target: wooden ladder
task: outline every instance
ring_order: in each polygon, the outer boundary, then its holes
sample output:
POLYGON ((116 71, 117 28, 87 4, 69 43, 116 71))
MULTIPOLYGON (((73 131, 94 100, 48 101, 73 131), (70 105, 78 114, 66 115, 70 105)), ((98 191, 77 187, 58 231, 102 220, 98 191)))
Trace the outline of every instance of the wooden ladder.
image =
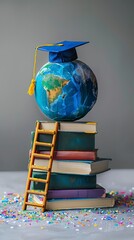
POLYGON ((33 145, 29 167, 28 175, 27 180, 25 193, 24 197, 23 210, 27 210, 26 209, 28 205, 42 208, 42 212, 44 212, 46 209, 47 196, 50 179, 52 166, 53 160, 54 152, 56 141, 57 134, 59 125, 58 126, 58 122, 55 122, 55 125, 53 130, 49 130, 41 129, 41 125, 39 121, 37 121, 36 124, 35 133, 34 138, 33 145), (31 190, 30 188, 32 180, 34 182, 40 182, 45 183, 44 191, 39 191, 31 190), (34 168, 36 170, 41 170, 47 172, 47 174, 46 179, 34 178, 32 177, 34 168), (39 134, 49 134, 53 135, 52 138, 52 142, 50 143, 46 142, 42 142, 38 141, 38 138, 39 134), (42 205, 35 202, 29 201, 29 194, 42 195, 43 197, 42 205), (44 154, 36 153, 36 150, 37 146, 46 146, 51 148, 50 155, 48 154, 44 154), (49 159, 48 167, 47 165, 46 167, 34 165, 34 162, 35 158, 48 159, 49 159))

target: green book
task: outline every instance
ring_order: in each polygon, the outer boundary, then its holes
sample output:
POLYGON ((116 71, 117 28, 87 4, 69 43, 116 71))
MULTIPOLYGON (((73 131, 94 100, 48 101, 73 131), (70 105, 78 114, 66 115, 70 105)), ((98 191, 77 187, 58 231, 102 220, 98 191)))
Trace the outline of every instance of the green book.
MULTIPOLYGON (((54 189, 52 190, 61 189, 80 189, 95 188, 96 186, 96 175, 83 175, 69 174, 55 173, 51 173, 51 176, 49 185, 49 189, 54 189)), ((45 184, 40 182, 32 182, 31 187, 32 189, 37 190, 44 190, 45 184)), ((34 171, 32 176, 35 178, 47 179, 46 178, 46 173, 44 172, 34 171)))
MULTIPOLYGON (((81 151, 94 150, 95 148, 95 133, 78 132, 60 131, 59 131, 57 135, 56 145, 55 146, 55 150, 69 151, 73 150, 74 151, 81 151)), ((39 134, 38 141, 43 142, 48 142, 48 143, 52 142, 52 135, 39 134)), ((37 146, 37 150, 40 151, 45 151, 45 150, 49 151, 50 149, 49 147, 41 146, 37 146)), ((32 141, 31 145, 33 144, 34 134, 34 132, 32 132, 32 141)))

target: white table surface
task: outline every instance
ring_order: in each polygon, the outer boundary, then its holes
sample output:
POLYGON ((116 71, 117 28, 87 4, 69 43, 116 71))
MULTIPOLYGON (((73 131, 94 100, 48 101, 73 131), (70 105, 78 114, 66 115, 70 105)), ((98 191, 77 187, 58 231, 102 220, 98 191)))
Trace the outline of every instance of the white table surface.
MULTIPOLYGON (((19 218, 18 223, 12 219, 7 219, 0 218, 0 240, 36 240, 58 240, 62 239, 93 240, 134 240, 134 206, 130 211, 117 214, 117 223, 119 219, 123 220, 125 224, 117 227, 112 221, 107 220, 102 220, 102 226, 100 227, 101 222, 98 222, 98 218, 101 219, 99 215, 95 213, 80 213, 76 211, 71 211, 67 213, 70 223, 67 228, 65 217, 56 223, 52 222, 50 225, 47 218, 38 222, 34 221, 29 224, 24 224, 24 219, 19 218), (95 224, 91 226, 87 224, 88 216, 91 223, 95 220, 95 224), (81 220, 82 218, 84 222, 84 216, 86 221, 82 227, 81 220), (78 219, 76 225, 74 224, 75 220, 75 214, 78 219), (131 224, 127 224, 126 221, 131 221, 131 224)), ((134 170, 111 170, 105 173, 97 175, 97 183, 101 184, 108 192, 112 190, 117 191, 134 192, 134 170)), ((0 172, 0 195, 1 199, 7 193, 14 193, 23 194, 25 189, 25 185, 27 176, 27 172, 0 172)), ((104 219, 105 212, 100 216, 104 219)), ((14 209, 14 205, 9 206, 14 209)), ((49 217, 50 223, 52 219, 49 217)), ((0 209, 1 214, 3 209, 0 209)))

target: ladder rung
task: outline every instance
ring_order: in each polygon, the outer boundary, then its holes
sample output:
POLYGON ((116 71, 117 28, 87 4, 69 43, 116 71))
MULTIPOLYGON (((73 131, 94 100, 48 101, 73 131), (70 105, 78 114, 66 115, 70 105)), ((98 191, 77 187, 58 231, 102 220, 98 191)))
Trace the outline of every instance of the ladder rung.
POLYGON ((48 171, 50 170, 50 168, 41 166, 33 165, 30 167, 33 169, 41 170, 48 171))
POLYGON ((47 183, 49 182, 45 179, 35 178, 33 178, 32 177, 28 179, 31 181, 38 182, 47 183))
POLYGON ((45 158, 49 159, 51 156, 48 154, 43 154, 37 153, 33 153, 33 156, 39 158, 44 158, 47 159, 45 158))
POLYGON ((54 130, 50 130, 38 129, 38 133, 45 134, 49 134, 54 135, 56 132, 54 130))
POLYGON ((36 141, 35 143, 36 145, 45 146, 52 147, 53 145, 51 143, 43 142, 36 141))
POLYGON ((25 202, 25 204, 31 206, 40 207, 40 208, 44 207, 43 204, 39 204, 34 202, 25 202))
POLYGON ((46 192, 33 190, 27 190, 27 193, 30 194, 41 195, 46 196, 46 192))

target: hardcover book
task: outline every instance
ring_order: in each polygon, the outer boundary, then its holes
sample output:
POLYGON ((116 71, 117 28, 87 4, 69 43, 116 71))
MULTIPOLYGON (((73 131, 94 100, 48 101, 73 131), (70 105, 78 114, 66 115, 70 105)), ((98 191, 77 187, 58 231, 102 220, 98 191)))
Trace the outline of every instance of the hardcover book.
MULTIPOLYGON (((81 161, 73 160, 54 160, 52 166, 51 172, 59 173, 74 174, 86 175, 89 174, 97 174, 108 170, 109 168, 109 164, 111 160, 112 159, 101 159, 99 158, 95 161, 81 161)), ((45 159, 39 159, 35 158, 34 162, 35 168, 37 165, 37 170, 41 171, 40 170, 40 166, 43 171, 43 165, 44 167, 48 166, 49 162, 49 160, 45 159)), ((45 167, 44 170, 45 172, 45 167)))
MULTIPOLYGON (((115 203, 115 199, 112 197, 105 197, 107 198, 102 197, 100 198, 84 198, 66 199, 57 199, 47 200, 46 209, 49 210, 59 210, 72 209, 76 209, 93 208, 112 207, 113 207, 115 203)), ((38 198, 40 197, 36 195, 33 196, 33 201, 39 204, 42 204, 42 199, 38 198)))
MULTIPOLYGON (((96 122, 81 122, 75 121, 77 122, 59 122, 59 131, 63 131, 78 132, 95 133, 97 132, 96 127, 96 122)), ((44 129, 49 130, 53 130, 54 128, 54 126, 55 122, 41 121, 40 124, 41 124, 41 128, 44 129)))
MULTIPOLYGON (((62 160, 60 159, 65 160, 92 160, 92 161, 97 159, 97 153, 98 149, 94 149, 96 150, 84 151, 72 151, 74 150, 70 151, 54 151, 54 155, 53 159, 56 160, 62 160)), ((43 154, 50 155, 50 151, 38 151, 38 153, 43 154)))
MULTIPOLYGON (((92 188, 90 189, 96 188, 96 175, 81 175, 69 174, 55 173, 51 173, 51 176, 49 186, 50 191, 51 189, 55 190, 59 189, 87 189, 92 188)), ((40 182, 32 182, 31 187, 32 189, 37 190, 44 190, 45 184, 40 182)), ((33 173, 32 177, 35 178, 46 179, 46 172, 38 171, 33 171, 33 173)))
MULTIPOLYGON (((55 150, 58 151, 72 151, 70 150, 77 151, 85 151, 94 150, 95 148, 95 134, 93 133, 78 132, 64 131, 58 131, 56 144, 55 146, 55 150)), ((41 142, 48 142, 48 143, 52 142, 52 137, 51 135, 39 134, 38 141, 41 142)), ((45 150, 50 151, 50 148, 46 146, 37 146, 37 151, 43 151, 45 150)), ((32 148, 34 136, 34 132, 32 132, 31 135, 32 135, 31 148, 32 148)))
POLYGON ((96 185, 96 188, 92 189, 70 189, 66 190, 68 189, 56 190, 49 190, 47 195, 47 199, 57 199, 62 198, 62 199, 66 198, 64 199, 79 198, 93 198, 106 197, 106 190, 102 187, 100 185, 96 185))

